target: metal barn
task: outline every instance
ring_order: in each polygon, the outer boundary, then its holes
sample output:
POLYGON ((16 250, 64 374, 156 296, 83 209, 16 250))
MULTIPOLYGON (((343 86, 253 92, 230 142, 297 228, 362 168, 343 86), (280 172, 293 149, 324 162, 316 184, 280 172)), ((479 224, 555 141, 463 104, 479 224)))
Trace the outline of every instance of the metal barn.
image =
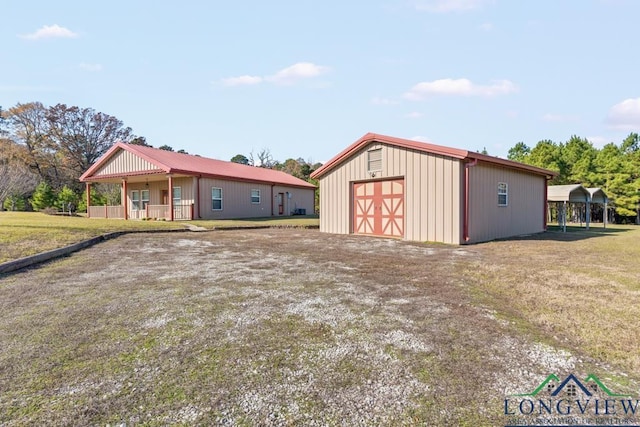
POLYGON ((398 238, 415 241, 430 241, 454 244, 472 243, 519 235, 541 232, 546 229, 546 197, 547 181, 557 174, 551 171, 511 161, 464 150, 376 134, 368 133, 326 163, 311 175, 320 182, 320 231, 341 234, 357 234, 398 238))

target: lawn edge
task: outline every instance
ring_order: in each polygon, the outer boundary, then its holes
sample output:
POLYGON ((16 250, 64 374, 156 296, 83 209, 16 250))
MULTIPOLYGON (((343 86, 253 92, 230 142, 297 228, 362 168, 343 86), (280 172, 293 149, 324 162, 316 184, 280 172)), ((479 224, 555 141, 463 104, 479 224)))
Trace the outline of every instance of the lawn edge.
POLYGON ((201 232, 243 230, 254 229, 283 228, 301 228, 316 229, 320 227, 314 225, 304 226, 284 226, 280 225, 260 226, 243 226, 215 227, 211 229, 203 229, 199 227, 191 227, 187 225, 184 229, 134 230, 119 231, 107 233, 66 246, 54 249, 37 254, 13 260, 0 263, 0 277, 10 273, 14 272, 66 256, 95 245, 101 242, 127 234, 159 233, 182 232, 201 232))
POLYGON ((70 254, 95 245, 101 242, 127 234, 140 233, 156 233, 179 232, 190 232, 189 228, 183 229, 151 230, 131 230, 111 232, 97 236, 63 247, 54 249, 14 260, 4 262, 0 264, 0 277, 10 273, 66 256, 70 254))

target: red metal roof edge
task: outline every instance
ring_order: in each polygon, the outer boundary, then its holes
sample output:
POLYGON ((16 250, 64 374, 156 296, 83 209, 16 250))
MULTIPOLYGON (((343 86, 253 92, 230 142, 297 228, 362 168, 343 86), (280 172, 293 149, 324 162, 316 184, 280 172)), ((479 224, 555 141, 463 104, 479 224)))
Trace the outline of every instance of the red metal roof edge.
POLYGON ((166 172, 161 169, 154 169, 150 170, 145 170, 132 172, 122 173, 117 173, 88 177, 83 180, 86 182, 91 182, 103 180, 108 179, 129 177, 130 176, 141 176, 150 175, 165 174, 166 172))
POLYGON ((515 169, 528 171, 536 174, 554 177, 560 175, 557 172, 538 167, 506 159, 504 159, 479 153, 469 152, 468 157, 469 158, 488 163, 496 164, 498 165, 515 169))
POLYGON ((371 142, 378 142, 435 154, 447 156, 462 160, 469 159, 473 159, 516 169, 528 171, 534 173, 553 177, 558 175, 556 172, 505 159, 459 149, 428 143, 372 133, 367 133, 362 137, 338 154, 311 174, 312 179, 318 178, 332 169, 361 148, 371 142))

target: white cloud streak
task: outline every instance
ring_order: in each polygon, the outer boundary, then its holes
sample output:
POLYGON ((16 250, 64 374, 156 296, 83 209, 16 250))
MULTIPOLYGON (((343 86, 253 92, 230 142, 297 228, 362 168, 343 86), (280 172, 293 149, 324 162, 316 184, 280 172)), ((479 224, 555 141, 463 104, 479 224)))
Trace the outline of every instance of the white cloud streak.
POLYGON ((221 80, 223 85, 228 86, 256 85, 265 82, 281 85, 292 85, 298 83, 300 80, 314 78, 326 73, 331 69, 329 67, 317 65, 309 62, 300 62, 280 70, 273 74, 264 77, 247 75, 225 78, 221 80))
POLYGON ((611 128, 622 130, 633 130, 637 131, 640 127, 640 97, 638 98, 629 98, 611 107, 606 120, 608 124, 611 128))
POLYGON ((415 100, 421 100, 430 96, 441 95, 464 96, 478 96, 489 97, 517 92, 518 88, 514 83, 508 80, 500 80, 494 81, 487 85, 478 85, 465 78, 459 79, 452 79, 448 78, 436 80, 429 82, 421 82, 413 86, 409 91, 404 94, 404 99, 415 100))
POLYGON ((233 86, 254 85, 259 84, 263 81, 263 77, 257 76, 244 75, 242 76, 226 78, 222 79, 222 83, 226 86, 233 86))
POLYGON ((288 85, 293 84, 302 79, 317 77, 327 72, 329 68, 324 66, 320 66, 309 62, 300 62, 276 72, 274 75, 265 77, 265 80, 278 84, 288 85))
POLYGON ((78 34, 64 27, 55 24, 50 26, 45 25, 39 29, 32 33, 21 35, 19 37, 30 40, 37 40, 55 38, 74 38, 78 37, 78 34))

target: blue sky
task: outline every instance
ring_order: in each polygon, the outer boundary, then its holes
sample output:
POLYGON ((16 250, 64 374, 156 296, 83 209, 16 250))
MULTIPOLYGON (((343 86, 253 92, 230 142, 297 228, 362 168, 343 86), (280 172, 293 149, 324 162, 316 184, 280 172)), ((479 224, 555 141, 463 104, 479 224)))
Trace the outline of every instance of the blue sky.
POLYGON ((212 1, 7 1, 0 9, 1 64, 0 71, 0 106, 5 108, 32 101, 88 107, 115 116, 156 147, 165 144, 196 154, 226 160, 235 155, 268 148, 276 159, 299 158, 325 162, 368 131, 477 151, 486 148, 490 154, 505 157, 509 148, 520 140, 533 147, 541 138, 565 142, 573 134, 589 138, 598 148, 610 141, 618 143, 631 131, 640 132, 640 58, 638 54, 640 1, 630 0, 492 0, 212 1))

